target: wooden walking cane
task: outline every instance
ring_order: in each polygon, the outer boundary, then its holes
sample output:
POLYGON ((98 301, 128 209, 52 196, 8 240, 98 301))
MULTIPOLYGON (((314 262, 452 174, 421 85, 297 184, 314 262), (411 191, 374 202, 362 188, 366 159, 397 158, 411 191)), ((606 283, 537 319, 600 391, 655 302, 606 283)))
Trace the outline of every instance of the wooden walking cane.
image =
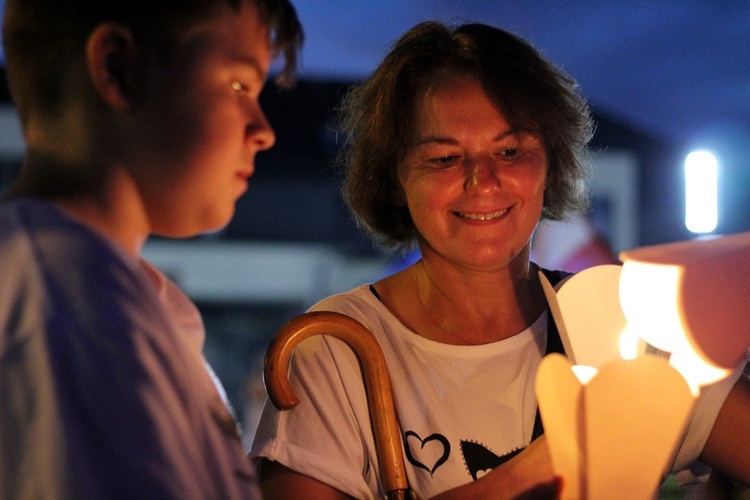
POLYGON ((384 356, 376 339, 361 323, 343 314, 332 312, 309 312, 292 319, 277 332, 266 353, 264 365, 264 379, 270 400, 278 409, 285 410, 291 409, 299 403, 291 387, 288 376, 288 365, 294 348, 302 341, 313 336, 323 334, 334 336, 346 342, 356 353, 362 366, 371 422, 383 480, 389 500, 415 498, 409 488, 403 460, 400 436, 390 381, 384 356))

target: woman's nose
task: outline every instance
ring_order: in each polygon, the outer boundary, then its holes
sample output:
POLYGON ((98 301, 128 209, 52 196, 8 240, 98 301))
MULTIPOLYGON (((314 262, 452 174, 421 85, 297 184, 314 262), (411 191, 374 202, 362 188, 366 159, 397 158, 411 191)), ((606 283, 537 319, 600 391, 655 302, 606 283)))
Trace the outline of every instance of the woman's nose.
POLYGON ((468 193, 474 193, 478 194, 484 192, 490 192, 500 187, 500 181, 498 167, 491 159, 485 158, 478 158, 467 161, 466 170, 466 175, 465 188, 468 193))

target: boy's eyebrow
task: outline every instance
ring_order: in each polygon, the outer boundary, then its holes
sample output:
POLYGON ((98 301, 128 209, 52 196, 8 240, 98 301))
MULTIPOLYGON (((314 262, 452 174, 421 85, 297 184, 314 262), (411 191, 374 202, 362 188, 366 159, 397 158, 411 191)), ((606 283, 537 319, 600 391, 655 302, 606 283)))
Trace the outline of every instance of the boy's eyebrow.
POLYGON ((233 62, 251 69, 257 74, 258 78, 262 81, 266 80, 268 75, 268 71, 263 66, 256 58, 249 56, 241 55, 237 55, 232 58, 233 62))

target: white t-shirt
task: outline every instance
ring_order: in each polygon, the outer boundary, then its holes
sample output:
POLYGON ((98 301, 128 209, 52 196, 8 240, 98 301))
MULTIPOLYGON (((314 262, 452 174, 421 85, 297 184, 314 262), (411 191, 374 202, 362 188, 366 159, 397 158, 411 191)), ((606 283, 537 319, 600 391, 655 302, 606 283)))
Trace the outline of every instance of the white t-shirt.
MULTIPOLYGON (((542 314, 529 328, 506 340, 478 346, 458 346, 439 343, 420 337, 401 324, 372 293, 366 284, 349 292, 330 297, 315 305, 311 310, 340 312, 356 319, 372 332, 380 344, 388 366, 404 447, 404 461, 409 484, 420 498, 426 498, 473 480, 499 465, 530 443, 537 407, 534 391, 536 372, 546 349, 547 313, 542 314)), ((357 498, 376 498, 384 496, 359 364, 350 347, 335 337, 317 336, 302 342, 295 351, 290 368, 290 381, 300 404, 291 411, 277 411, 269 401, 265 406, 250 453, 253 458, 264 457, 319 480, 357 498)), ((700 453, 717 412, 727 393, 728 388, 721 390, 707 411, 701 410, 686 447, 679 452, 678 464, 688 464, 700 453)))
MULTIPOLYGON (((319 303, 311 309, 337 311, 357 319, 375 335, 383 350, 389 368, 400 425, 409 451, 404 457, 409 483, 422 499, 480 476, 529 443, 536 413, 534 378, 546 346, 546 314, 542 315, 530 328, 504 341, 478 346, 455 346, 435 342, 416 335, 401 324, 364 285, 346 294, 334 296, 319 303)), ((332 337, 323 336, 310 339, 298 346, 293 357, 291 382, 300 403, 293 411, 279 412, 267 403, 252 447, 251 456, 264 456, 318 479, 356 497, 367 498, 383 496, 364 388, 357 359, 346 344, 332 337)))

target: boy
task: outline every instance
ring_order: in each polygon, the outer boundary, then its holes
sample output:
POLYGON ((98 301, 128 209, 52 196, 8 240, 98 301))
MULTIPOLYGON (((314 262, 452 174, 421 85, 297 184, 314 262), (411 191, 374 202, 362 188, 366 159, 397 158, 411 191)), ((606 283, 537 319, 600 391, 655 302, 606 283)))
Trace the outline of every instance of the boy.
POLYGON ((272 147, 275 137, 257 101, 272 59, 280 51, 287 60, 281 78, 290 83, 303 33, 289 0, 183 0, 154 2, 62 0, 6 0, 3 36, 9 83, 19 113, 27 148, 20 177, 0 207, 0 498, 240 498, 257 496, 253 473, 242 449, 236 425, 201 354, 204 331, 197 309, 174 284, 138 256, 149 234, 183 238, 224 226, 233 214, 235 201, 246 190, 256 152, 272 147))

